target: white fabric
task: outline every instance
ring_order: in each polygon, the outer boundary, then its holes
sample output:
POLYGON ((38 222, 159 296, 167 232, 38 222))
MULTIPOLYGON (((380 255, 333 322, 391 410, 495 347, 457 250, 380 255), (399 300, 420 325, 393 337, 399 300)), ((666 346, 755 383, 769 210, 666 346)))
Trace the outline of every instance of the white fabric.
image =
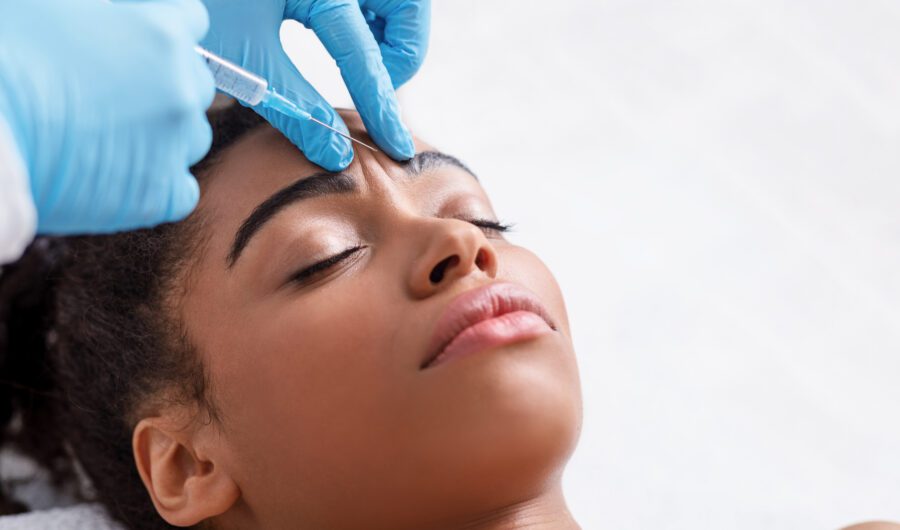
POLYGON ((26 513, 18 515, 0 517, 0 530, 123 530, 122 526, 112 521, 106 512, 99 505, 87 504, 82 504, 70 507, 26 513))
POLYGON ((11 262, 17 259, 34 237, 36 232, 37 214, 31 196, 26 168, 12 134, 5 120, 0 115, 0 264, 11 262))

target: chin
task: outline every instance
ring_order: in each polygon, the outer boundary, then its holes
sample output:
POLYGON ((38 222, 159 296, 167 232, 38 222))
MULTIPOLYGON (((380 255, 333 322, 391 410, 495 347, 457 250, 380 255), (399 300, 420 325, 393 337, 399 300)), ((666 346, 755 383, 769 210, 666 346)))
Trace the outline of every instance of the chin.
POLYGON ((568 341, 555 341, 549 339, 511 346, 497 352, 493 357, 484 359, 483 366, 467 388, 477 399, 473 400, 473 419, 483 430, 485 438, 495 443, 485 445, 495 458, 530 459, 567 460, 577 441, 582 419, 580 388, 574 354, 568 341))
POLYGON ((435 422, 431 424, 434 447, 441 447, 432 453, 433 466, 455 478, 446 482, 460 485, 460 501, 466 504, 512 502, 542 490, 559 477, 574 449, 580 432, 582 415, 580 388, 576 364, 570 341, 560 334, 525 343, 509 345, 448 363, 438 390, 443 394, 440 405, 435 404, 435 422))

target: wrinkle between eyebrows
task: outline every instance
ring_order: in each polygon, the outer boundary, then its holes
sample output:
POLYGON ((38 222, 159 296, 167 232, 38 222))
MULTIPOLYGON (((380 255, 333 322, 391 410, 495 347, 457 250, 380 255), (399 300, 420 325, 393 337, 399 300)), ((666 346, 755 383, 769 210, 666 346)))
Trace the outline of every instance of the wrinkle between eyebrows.
POLYGON ((242 224, 236 233, 232 246, 227 258, 228 269, 232 267, 254 234, 260 230, 264 224, 286 207, 297 201, 331 194, 348 193, 357 190, 357 185, 353 176, 346 173, 319 173, 300 179, 275 193, 255 208, 242 224))

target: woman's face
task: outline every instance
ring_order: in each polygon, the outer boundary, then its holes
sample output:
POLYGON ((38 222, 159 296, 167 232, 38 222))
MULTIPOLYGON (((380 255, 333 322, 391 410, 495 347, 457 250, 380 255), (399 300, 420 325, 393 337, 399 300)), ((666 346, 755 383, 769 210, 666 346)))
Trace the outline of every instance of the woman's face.
MULTIPOLYGON (((207 367, 222 424, 212 455, 240 488, 242 509, 263 528, 419 527, 515 502, 556 483, 577 439, 581 418, 579 382, 564 303, 551 273, 534 254, 506 240, 497 230, 472 224, 498 220, 478 180, 447 157, 426 154, 413 164, 398 164, 382 153, 360 149, 344 176, 324 175, 276 131, 266 126, 254 130, 225 151, 204 186, 200 209, 206 238, 198 263, 191 270, 182 309, 187 331, 207 367), (502 281, 528 289, 545 308, 546 315, 505 283, 494 290, 474 291, 502 281), (441 362, 422 366, 464 327, 481 322, 458 336, 441 362), (519 309, 527 310, 489 321, 483 319, 519 309)), ((353 135, 364 137, 363 126, 355 114, 343 113, 353 135)), ((435 150, 418 141, 418 153, 435 150)))

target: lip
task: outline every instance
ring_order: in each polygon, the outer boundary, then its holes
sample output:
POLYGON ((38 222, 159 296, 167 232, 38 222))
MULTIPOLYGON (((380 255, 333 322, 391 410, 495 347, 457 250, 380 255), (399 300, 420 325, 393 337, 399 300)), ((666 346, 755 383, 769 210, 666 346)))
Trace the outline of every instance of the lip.
POLYGON ((544 306, 535 294, 519 285, 503 282, 497 282, 466 291, 451 301, 438 319, 425 357, 420 365, 420 369, 427 369, 454 358, 491 348, 532 339, 557 329, 544 306))

